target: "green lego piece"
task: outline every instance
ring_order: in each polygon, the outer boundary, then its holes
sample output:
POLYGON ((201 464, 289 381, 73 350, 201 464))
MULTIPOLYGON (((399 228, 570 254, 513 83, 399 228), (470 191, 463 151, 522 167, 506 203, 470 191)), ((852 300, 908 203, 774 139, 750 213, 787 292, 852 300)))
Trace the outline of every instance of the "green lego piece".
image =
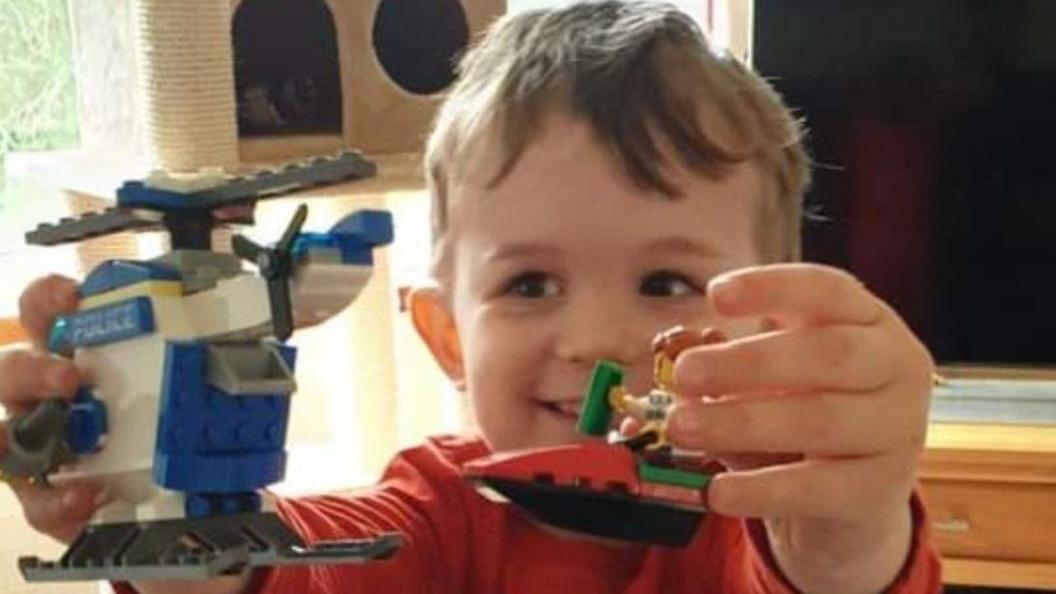
POLYGON ((638 474, 642 481, 663 484, 698 490, 704 489, 710 482, 712 476, 676 469, 653 466, 639 460, 638 467, 638 474))
POLYGON ((612 407, 609 401, 609 392, 612 387, 622 384, 623 378, 623 371, 620 366, 609 361, 599 360, 596 364, 591 377, 584 402, 580 411, 577 427, 577 432, 582 435, 604 437, 608 429, 612 413, 612 407))

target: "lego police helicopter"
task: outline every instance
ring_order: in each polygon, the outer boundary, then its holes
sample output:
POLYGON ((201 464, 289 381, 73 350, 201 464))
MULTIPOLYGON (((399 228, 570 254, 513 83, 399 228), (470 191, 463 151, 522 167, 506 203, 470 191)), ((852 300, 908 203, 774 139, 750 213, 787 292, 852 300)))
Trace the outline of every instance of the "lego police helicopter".
POLYGON ((123 231, 164 230, 170 235, 171 251, 150 261, 110 260, 94 268, 80 284, 78 311, 55 320, 48 339, 49 351, 73 359, 93 384, 82 388, 72 402, 53 400, 7 422, 9 449, 0 459, 0 474, 8 480, 54 482, 87 477, 104 483, 113 496, 57 561, 20 557, 18 565, 26 581, 197 579, 238 572, 248 567, 316 563, 357 563, 390 557, 400 546, 399 534, 307 545, 262 501, 260 490, 283 479, 286 460, 284 448, 291 395, 295 392, 295 348, 285 343, 295 328, 316 324, 338 313, 355 299, 372 274, 373 250, 392 241, 392 216, 386 211, 358 211, 340 220, 326 233, 301 232, 308 210, 302 203, 274 246, 262 246, 239 234, 232 239, 233 254, 212 251, 212 230, 234 224, 251 225, 257 201, 311 186, 374 175, 375 165, 350 151, 240 177, 208 173, 190 178, 156 174, 143 181, 127 182, 118 190, 116 205, 103 212, 41 225, 26 235, 27 244, 55 245, 123 231), (244 260, 256 266, 256 273, 242 269, 244 260))

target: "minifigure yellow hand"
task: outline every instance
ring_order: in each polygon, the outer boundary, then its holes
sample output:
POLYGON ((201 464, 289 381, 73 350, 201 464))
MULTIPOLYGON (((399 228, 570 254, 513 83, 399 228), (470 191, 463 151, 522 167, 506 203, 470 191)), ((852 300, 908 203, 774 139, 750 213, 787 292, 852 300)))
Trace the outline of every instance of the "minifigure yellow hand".
POLYGON ((608 395, 608 400, 611 407, 616 411, 620 413, 625 413, 625 400, 627 397, 627 393, 621 384, 610 388, 608 395))

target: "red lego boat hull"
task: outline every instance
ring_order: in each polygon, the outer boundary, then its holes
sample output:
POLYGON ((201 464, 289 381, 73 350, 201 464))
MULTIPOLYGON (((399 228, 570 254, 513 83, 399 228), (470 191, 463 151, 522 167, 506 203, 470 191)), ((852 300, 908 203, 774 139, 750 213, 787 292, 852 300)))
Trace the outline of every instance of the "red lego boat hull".
POLYGON ((658 491, 651 485, 643 485, 638 475, 638 459, 627 447, 599 442, 577 444, 495 455, 470 462, 464 467, 466 479, 474 483, 485 496, 514 504, 541 522, 560 528, 606 538, 672 546, 684 546, 691 540, 706 512, 698 494, 676 500, 648 496, 658 491))

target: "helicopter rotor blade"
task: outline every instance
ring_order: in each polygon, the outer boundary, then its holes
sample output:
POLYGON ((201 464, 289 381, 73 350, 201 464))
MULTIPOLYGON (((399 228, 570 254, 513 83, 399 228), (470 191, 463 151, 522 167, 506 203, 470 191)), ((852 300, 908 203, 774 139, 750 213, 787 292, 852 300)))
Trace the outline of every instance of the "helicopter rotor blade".
POLYGON ((306 205, 302 203, 298 207, 286 229, 282 236, 276 245, 276 250, 289 251, 292 245, 305 222, 308 214, 308 209, 306 205))
POLYGON ((258 263, 258 259, 261 252, 266 249, 244 236, 240 234, 232 237, 231 244, 234 254, 242 259, 255 264, 258 263))
POLYGON ((293 332, 293 314, 288 275, 282 275, 276 278, 269 279, 267 286, 274 333, 277 340, 284 343, 293 332))

